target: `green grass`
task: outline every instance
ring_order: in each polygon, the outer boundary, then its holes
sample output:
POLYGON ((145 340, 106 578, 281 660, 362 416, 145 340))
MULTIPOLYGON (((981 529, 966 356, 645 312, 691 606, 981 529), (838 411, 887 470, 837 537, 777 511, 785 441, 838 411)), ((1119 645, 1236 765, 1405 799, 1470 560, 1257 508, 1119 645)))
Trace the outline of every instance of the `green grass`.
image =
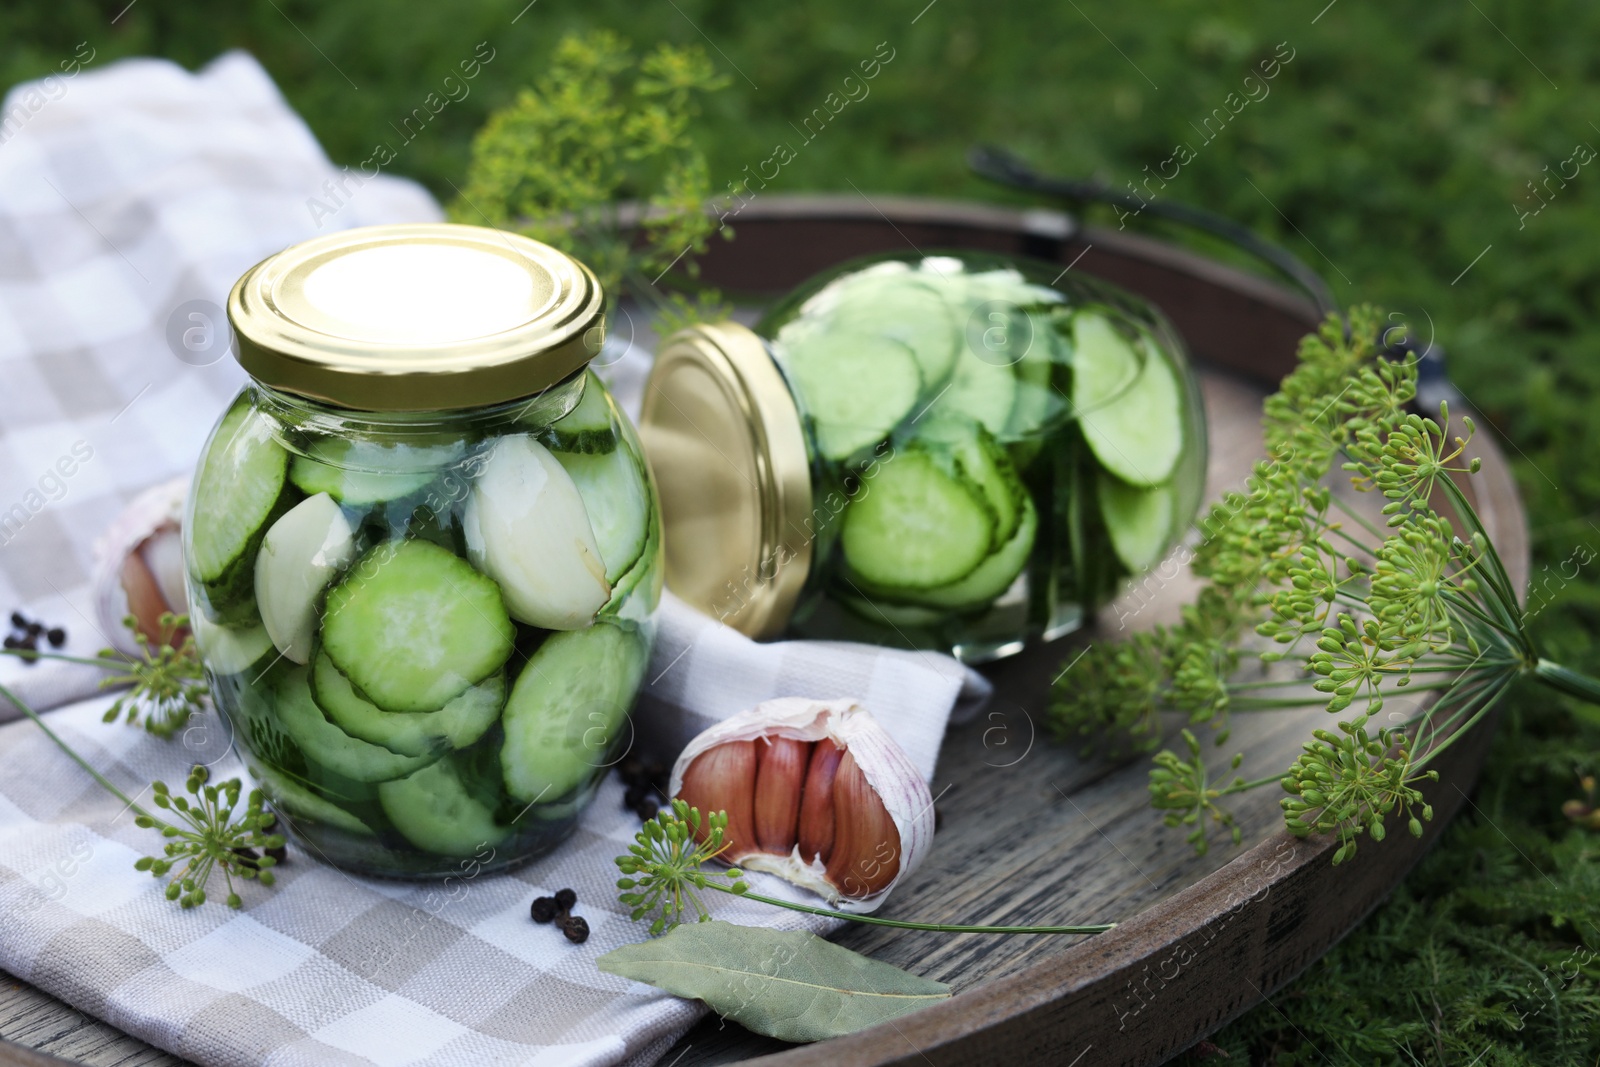
MULTIPOLYGON (((671 4, 537 2, 512 26, 523 0, 403 6, 360 0, 325 5, 293 0, 188 7, 143 0, 109 26, 122 1, 18 0, 0 11, 0 83, 43 74, 88 39, 102 64, 121 54, 163 54, 193 67, 229 47, 246 47, 261 59, 337 162, 356 164, 483 40, 496 50, 466 99, 446 109, 392 164, 447 198, 464 172, 471 135, 488 111, 533 77, 563 31, 605 25, 640 41, 716 42, 711 56, 734 83, 713 101, 705 125, 718 189, 789 141, 799 151, 770 189, 890 191, 1013 200, 966 174, 962 153, 979 138, 1012 147, 1047 170, 1125 183, 1157 168, 1185 141, 1195 154, 1160 195, 1208 206, 1281 241, 1326 275, 1343 299, 1395 307, 1451 350, 1457 383, 1507 440, 1530 514, 1537 584, 1549 590, 1537 624, 1555 659, 1600 672, 1600 555, 1558 578, 1564 561, 1600 552, 1600 294, 1600 159, 1551 189, 1540 214, 1527 184, 1555 171, 1581 141, 1600 146, 1600 6, 1568 0, 1536 5, 1503 0, 1362 2, 1325 0, 1050 4, 940 0, 911 24, 926 0, 877 6, 833 0, 785 6, 678 0, 671 4), (796 126, 883 41, 894 51, 869 91, 802 147, 796 126), (1209 144, 1196 129, 1282 41, 1295 57, 1209 144)), ((1600 770, 1600 721, 1579 722, 1562 699, 1530 691, 1515 696, 1476 805, 1390 903, 1294 986, 1214 1039, 1234 1063, 1501 1064, 1594 1066, 1600 1053, 1594 958, 1569 982, 1549 978, 1574 951, 1600 950, 1600 846, 1594 833, 1570 827, 1559 810, 1582 770, 1600 770)))

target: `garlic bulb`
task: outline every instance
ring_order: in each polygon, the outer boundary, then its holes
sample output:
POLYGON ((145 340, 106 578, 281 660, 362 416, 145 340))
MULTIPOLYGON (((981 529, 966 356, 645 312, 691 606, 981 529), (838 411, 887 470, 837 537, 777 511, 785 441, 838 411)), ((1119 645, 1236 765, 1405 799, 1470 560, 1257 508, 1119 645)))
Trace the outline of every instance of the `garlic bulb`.
POLYGON ((190 478, 185 475, 149 489, 132 500, 95 543, 94 591, 97 620, 101 632, 118 650, 134 656, 139 652, 131 632, 124 626, 123 619, 132 614, 141 633, 155 645, 167 637, 180 642, 186 630, 172 635, 162 635, 158 621, 163 612, 188 613, 181 536, 181 521, 190 478))
POLYGON ((681 754, 671 776, 671 793, 704 812, 726 811, 728 848, 721 859, 746 869, 767 872, 815 892, 842 910, 868 912, 880 906, 893 886, 913 870, 932 841, 935 814, 928 787, 910 759, 867 710, 852 700, 815 701, 799 698, 770 700, 713 726, 696 737, 681 754))

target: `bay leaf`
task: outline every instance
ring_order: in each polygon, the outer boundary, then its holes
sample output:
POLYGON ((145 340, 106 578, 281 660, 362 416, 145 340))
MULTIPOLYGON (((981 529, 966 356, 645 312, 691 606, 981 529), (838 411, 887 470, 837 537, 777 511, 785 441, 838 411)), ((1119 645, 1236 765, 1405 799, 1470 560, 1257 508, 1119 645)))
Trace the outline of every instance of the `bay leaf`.
POLYGON ((760 1034, 791 1042, 811 1042, 847 1034, 949 999, 950 987, 864 956, 809 933, 742 926, 718 921, 681 924, 662 937, 621 947, 597 958, 600 970, 639 981, 682 997, 702 1000, 715 1012, 760 1034))

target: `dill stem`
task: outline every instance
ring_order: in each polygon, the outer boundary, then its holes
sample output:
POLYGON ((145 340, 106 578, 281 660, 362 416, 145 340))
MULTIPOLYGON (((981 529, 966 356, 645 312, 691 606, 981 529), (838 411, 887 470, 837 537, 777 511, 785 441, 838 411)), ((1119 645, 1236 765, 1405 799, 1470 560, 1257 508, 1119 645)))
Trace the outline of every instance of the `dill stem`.
POLYGON ((1572 670, 1547 659, 1539 658, 1530 672, 1542 682, 1559 691, 1591 703, 1600 704, 1600 681, 1586 674, 1572 670))
POLYGON ((0 694, 31 720, 67 755, 82 768, 99 784, 137 814, 146 817, 161 826, 164 822, 151 815, 136 803, 92 766, 47 725, 39 714, 7 687, 0 685, 0 694))
POLYGON ((108 670, 125 669, 136 660, 118 654, 122 658, 100 657, 82 657, 52 652, 17 649, 0 649, 0 654, 14 656, 28 661, 45 659, 93 666, 108 670))

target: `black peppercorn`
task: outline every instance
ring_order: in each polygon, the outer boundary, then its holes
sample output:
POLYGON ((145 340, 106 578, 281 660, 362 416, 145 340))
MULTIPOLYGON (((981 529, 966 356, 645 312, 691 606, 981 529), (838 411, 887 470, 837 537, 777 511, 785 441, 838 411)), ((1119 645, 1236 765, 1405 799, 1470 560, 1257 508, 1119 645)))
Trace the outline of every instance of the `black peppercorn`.
POLYGON ((13 611, 10 616, 10 621, 13 628, 18 629, 25 629, 29 621, 19 612, 13 611))
POLYGON ((554 897, 554 901, 557 907, 563 911, 570 911, 577 901, 577 897, 575 891, 569 888, 558 890, 554 897))
POLYGON ((265 849, 264 851, 265 855, 270 857, 280 864, 286 862, 288 853, 285 845, 280 847, 265 849))
POLYGON ((589 935, 589 926, 584 918, 576 916, 570 916, 562 922, 561 929, 568 940, 576 944, 585 942, 589 935))
POLYGON ((46 637, 51 647, 59 648, 66 642, 66 633, 63 627, 55 627, 48 630, 46 637))
POLYGON ((655 798, 646 795, 635 808, 636 814, 644 821, 648 821, 656 817, 660 809, 659 804, 655 798))
POLYGON ((531 905, 530 914, 533 921, 542 924, 551 922, 556 916, 558 908, 555 898, 546 896, 534 898, 531 905))

